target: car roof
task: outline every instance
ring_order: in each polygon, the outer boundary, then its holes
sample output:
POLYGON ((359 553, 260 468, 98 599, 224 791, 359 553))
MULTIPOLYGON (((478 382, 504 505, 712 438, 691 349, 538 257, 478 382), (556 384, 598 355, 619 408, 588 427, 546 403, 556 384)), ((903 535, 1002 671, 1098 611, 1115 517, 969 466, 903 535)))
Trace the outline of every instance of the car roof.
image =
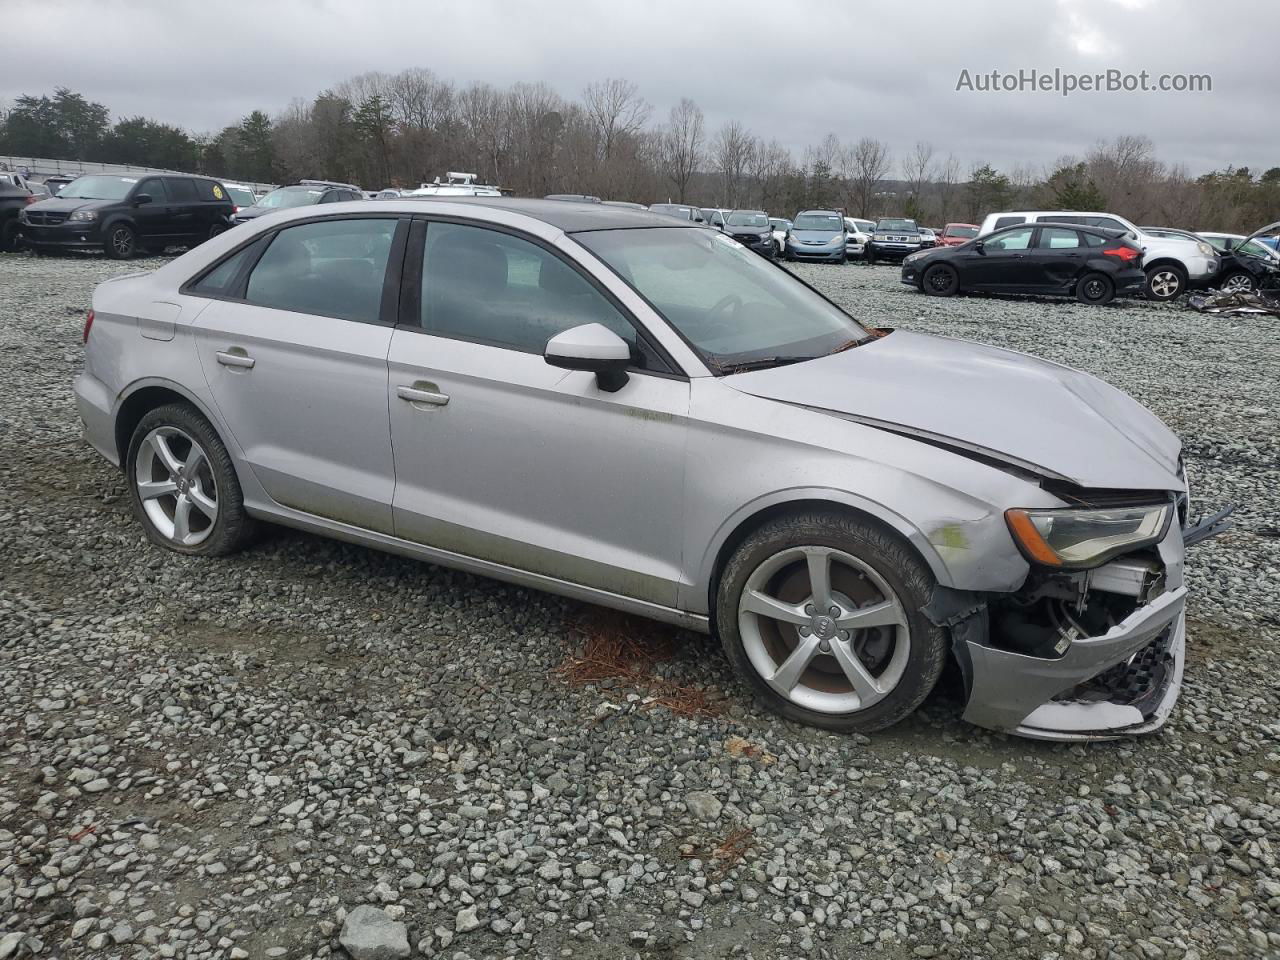
MULTIPOLYGON (((650 227, 679 227, 700 228, 698 224, 651 211, 609 205, 602 203, 502 197, 478 197, 464 198, 434 197, 425 199, 467 207, 472 206, 496 209, 540 220, 567 233, 595 230, 650 227)), ((413 210, 414 198, 404 198, 408 209, 413 210)), ((397 201, 388 201, 389 206, 397 201)))
POLYGON ((1120 239, 1130 234, 1129 230, 1073 223, 1065 223, 1053 221, 1039 221, 1010 224, 993 230, 986 236, 1022 229, 1047 227, 1078 231, 1095 234, 1111 239, 1120 239))

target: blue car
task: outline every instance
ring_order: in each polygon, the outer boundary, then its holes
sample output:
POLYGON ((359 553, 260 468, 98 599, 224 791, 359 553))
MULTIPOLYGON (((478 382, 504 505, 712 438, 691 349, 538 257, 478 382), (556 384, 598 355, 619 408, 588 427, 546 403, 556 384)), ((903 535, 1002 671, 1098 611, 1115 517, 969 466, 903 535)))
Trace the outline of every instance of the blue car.
POLYGON ((846 261, 847 230, 843 217, 839 212, 830 210, 809 210, 799 212, 793 220, 784 244, 784 256, 789 261, 803 260, 842 263, 846 261))

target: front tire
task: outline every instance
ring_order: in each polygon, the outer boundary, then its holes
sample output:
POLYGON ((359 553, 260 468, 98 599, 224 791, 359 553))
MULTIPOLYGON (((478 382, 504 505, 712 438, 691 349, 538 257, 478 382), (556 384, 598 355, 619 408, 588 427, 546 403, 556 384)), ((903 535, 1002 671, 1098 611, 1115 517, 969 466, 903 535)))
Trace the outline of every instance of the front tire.
POLYGON ((195 409, 182 403, 160 407, 143 416, 132 435, 125 464, 133 510, 151 541, 178 553, 199 556, 219 556, 239 550, 254 534, 254 521, 245 513, 242 492, 229 454, 212 426, 195 409))
POLYGON ((1223 278, 1220 288, 1224 293, 1250 293, 1255 291, 1256 284, 1252 275, 1244 271, 1235 271, 1223 278))
POLYGON ((921 278, 921 285, 923 290, 928 296, 947 297, 954 296, 959 290, 959 279, 957 271, 951 266, 947 264, 934 264, 926 269, 921 278))
POLYGON ((1110 302, 1114 297, 1114 285, 1110 279, 1100 272, 1091 272, 1082 277, 1077 283, 1075 293, 1079 302, 1090 305, 1102 305, 1110 302))
POLYGON ((1148 269, 1146 273, 1147 279, 1144 289, 1145 296, 1149 299, 1158 302, 1169 302, 1185 291, 1187 284, 1187 278, 1185 274, 1180 268, 1169 265, 1159 265, 1148 269))
POLYGON ((109 227, 104 245, 104 251, 109 258, 117 260, 128 260, 135 256, 138 250, 138 240, 136 232, 129 224, 119 223, 109 227))
POLYGON ((870 732, 891 726, 914 711, 934 687, 946 661, 946 634, 921 612, 936 584, 928 568, 907 546, 878 527, 841 513, 816 512, 778 518, 765 524, 738 547, 722 573, 716 595, 716 624, 729 661, 771 709, 789 719, 838 732, 870 732))

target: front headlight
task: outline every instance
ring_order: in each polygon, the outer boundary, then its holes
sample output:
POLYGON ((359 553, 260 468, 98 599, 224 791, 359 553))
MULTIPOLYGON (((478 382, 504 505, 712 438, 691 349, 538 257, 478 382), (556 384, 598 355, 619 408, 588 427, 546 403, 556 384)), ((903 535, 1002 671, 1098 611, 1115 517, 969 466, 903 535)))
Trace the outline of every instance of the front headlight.
POLYGON ((903 264, 908 264, 918 260, 924 256, 924 252, 916 252, 908 255, 903 259, 903 264))
POLYGON ((73 221, 92 221, 97 219, 98 215, 97 211, 91 210, 77 210, 70 214, 69 219, 73 221))
POLYGON ((1214 248, 1206 242, 1201 241, 1197 243, 1197 249, 1204 257, 1212 257, 1216 254, 1214 248))
POLYGON ((887 235, 881 234, 875 234, 873 239, 878 242, 884 242, 888 240, 887 235))
POLYGON ((1171 513, 1171 504, 1105 508, 1031 509, 1012 509, 1005 511, 1006 521, 1015 541, 1029 560, 1044 566, 1075 569, 1094 567, 1117 555, 1161 540, 1167 530, 1171 513))

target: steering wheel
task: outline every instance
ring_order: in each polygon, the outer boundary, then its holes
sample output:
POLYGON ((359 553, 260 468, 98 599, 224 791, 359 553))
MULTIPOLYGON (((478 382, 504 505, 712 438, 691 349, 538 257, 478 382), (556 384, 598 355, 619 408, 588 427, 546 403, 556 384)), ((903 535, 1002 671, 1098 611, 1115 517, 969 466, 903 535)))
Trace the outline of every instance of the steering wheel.
POLYGON ((730 313, 736 313, 743 305, 742 297, 731 293, 721 298, 706 314, 705 322, 712 325, 727 320, 730 313))

